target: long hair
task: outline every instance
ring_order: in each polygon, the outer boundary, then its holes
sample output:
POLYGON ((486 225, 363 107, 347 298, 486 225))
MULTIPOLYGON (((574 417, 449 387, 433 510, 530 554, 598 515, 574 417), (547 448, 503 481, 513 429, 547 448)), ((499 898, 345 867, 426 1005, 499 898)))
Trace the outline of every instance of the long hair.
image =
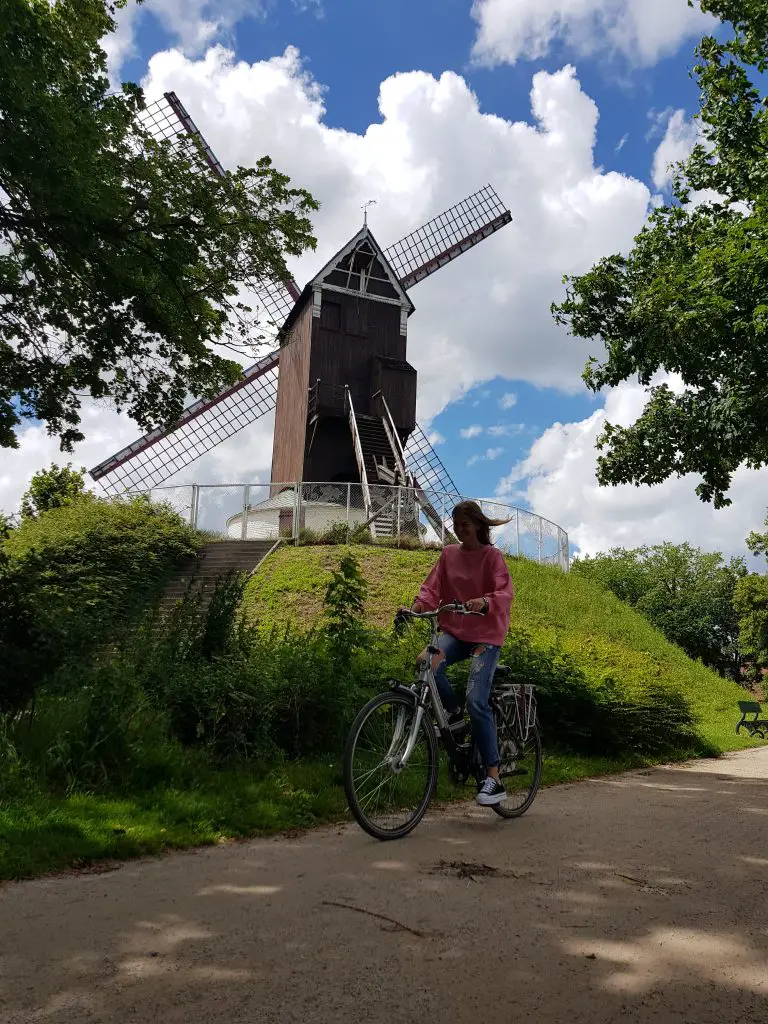
POLYGON ((460 514, 466 515, 477 527, 478 539, 482 545, 491 545, 490 528, 503 525, 511 521, 507 519, 492 519, 485 514, 478 503, 474 501, 468 500, 461 502, 454 507, 452 515, 454 519, 460 514))

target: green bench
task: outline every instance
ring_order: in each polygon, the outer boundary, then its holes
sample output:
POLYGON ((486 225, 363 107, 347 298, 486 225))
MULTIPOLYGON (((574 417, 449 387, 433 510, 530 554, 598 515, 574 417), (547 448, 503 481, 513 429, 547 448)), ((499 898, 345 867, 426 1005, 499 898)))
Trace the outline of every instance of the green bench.
POLYGON ((764 739, 768 730, 768 719, 761 719, 762 708, 759 702, 739 701, 738 706, 741 711, 742 715, 736 727, 737 735, 742 727, 746 728, 750 736, 756 734, 764 739))

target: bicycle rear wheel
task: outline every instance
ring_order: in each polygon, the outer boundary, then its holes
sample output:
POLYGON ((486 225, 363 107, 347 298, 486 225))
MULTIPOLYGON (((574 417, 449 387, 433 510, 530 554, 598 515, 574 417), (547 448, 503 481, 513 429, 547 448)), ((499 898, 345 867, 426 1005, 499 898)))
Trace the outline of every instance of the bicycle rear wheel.
POLYGON ((518 740, 500 736, 500 749, 510 752, 514 758, 514 768, 504 771, 502 766, 501 776, 507 793, 506 799, 498 804, 492 805, 492 809, 503 818, 519 817, 529 809, 535 798, 540 785, 542 766, 542 750, 540 737, 537 725, 533 725, 524 744, 518 740))
POLYGON ((418 824, 428 807, 436 785, 438 760, 436 741, 430 717, 425 714, 420 725, 415 747, 406 765, 398 763, 406 748, 417 709, 414 701, 399 693, 381 693, 361 709, 352 726, 345 747, 343 765, 344 788, 349 808, 359 825, 370 835, 382 841, 405 837, 418 824))

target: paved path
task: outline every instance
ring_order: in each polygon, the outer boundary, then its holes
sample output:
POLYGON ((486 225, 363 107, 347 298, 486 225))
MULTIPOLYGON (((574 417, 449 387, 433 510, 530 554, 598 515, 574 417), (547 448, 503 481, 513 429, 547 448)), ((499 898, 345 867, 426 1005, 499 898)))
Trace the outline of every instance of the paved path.
POLYGON ((255 1022, 259 1024, 375 1022, 464 1024, 664 1022, 766 1024, 768 1013, 768 748, 710 762, 647 771, 543 791, 528 816, 510 824, 468 806, 432 816, 406 841, 379 845, 353 827, 319 831, 299 839, 262 840, 125 865, 107 874, 49 879, 0 887, 0 1021, 4 1024, 255 1022))

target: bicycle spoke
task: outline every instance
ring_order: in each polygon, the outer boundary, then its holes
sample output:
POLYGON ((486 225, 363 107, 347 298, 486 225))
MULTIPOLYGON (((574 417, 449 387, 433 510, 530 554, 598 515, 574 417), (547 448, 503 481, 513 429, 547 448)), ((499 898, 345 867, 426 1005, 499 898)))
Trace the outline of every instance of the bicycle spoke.
POLYGON ((432 756, 432 745, 426 729, 432 727, 427 717, 420 723, 415 745, 406 764, 401 761, 408 747, 415 721, 416 708, 409 700, 397 695, 382 695, 362 717, 351 748, 346 753, 345 786, 352 799, 350 803, 360 823, 379 838, 393 834, 402 834, 409 829, 409 823, 419 819, 430 799, 436 765, 432 756))

